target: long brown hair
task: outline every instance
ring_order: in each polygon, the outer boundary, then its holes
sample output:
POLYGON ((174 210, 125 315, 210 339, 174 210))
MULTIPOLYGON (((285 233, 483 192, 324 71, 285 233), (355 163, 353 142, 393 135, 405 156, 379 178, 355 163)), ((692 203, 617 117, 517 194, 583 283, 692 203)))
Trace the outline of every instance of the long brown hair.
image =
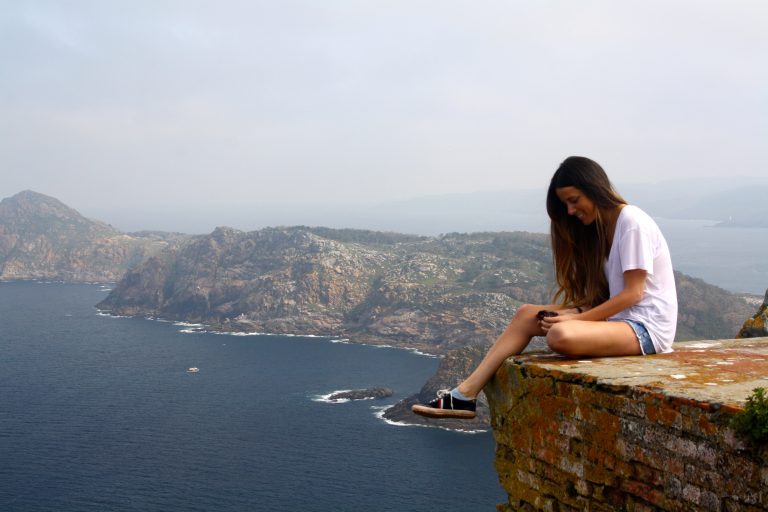
POLYGON ((609 295, 607 280, 604 273, 604 264, 610 249, 607 240, 605 224, 600 212, 612 209, 626 202, 615 190, 602 167, 588 158, 572 156, 563 161, 551 179, 547 195, 547 211, 551 221, 550 231, 555 269, 555 279, 558 287, 554 301, 561 300, 566 307, 587 306, 594 306, 608 299, 609 295), (567 207, 556 194, 556 189, 571 186, 577 188, 596 205, 597 219, 589 225, 585 225, 574 216, 568 214, 567 207))

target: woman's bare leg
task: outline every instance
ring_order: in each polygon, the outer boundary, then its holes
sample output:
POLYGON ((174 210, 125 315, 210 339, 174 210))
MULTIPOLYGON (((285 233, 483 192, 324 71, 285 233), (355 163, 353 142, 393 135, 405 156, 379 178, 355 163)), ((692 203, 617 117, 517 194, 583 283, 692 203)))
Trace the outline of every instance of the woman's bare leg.
POLYGON ((473 373, 458 386, 458 390, 467 398, 475 398, 507 358, 522 352, 528 344, 533 336, 546 336, 549 347, 554 351, 564 355, 576 357, 604 357, 638 355, 642 354, 637 336, 632 328, 624 322, 590 321, 581 321, 575 320, 556 324, 546 333, 541 328, 536 315, 542 309, 558 310, 562 306, 546 305, 522 305, 505 331, 495 342, 473 373))
POLYGON ((482 361, 469 377, 458 386, 458 390, 466 397, 475 399, 485 385, 494 375, 505 359, 513 355, 521 353, 529 343, 533 336, 542 336, 546 334, 541 328, 536 316, 538 312, 543 309, 555 310, 562 309, 562 306, 552 305, 533 305, 527 304, 520 307, 505 331, 499 336, 487 353, 482 361))
POLYGON ((604 357, 638 355, 642 354, 639 342, 633 328, 626 323, 619 321, 585 321, 573 320, 553 325, 547 334, 547 343, 552 350, 561 354, 574 357, 604 357))

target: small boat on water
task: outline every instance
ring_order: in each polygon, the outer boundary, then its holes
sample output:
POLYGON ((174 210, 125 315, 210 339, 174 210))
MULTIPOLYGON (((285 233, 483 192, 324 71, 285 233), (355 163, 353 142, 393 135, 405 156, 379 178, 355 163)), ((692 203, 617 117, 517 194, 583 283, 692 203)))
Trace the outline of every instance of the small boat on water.
POLYGON ((195 373, 199 372, 199 368, 195 367, 191 367, 187 369, 187 373, 195 373))

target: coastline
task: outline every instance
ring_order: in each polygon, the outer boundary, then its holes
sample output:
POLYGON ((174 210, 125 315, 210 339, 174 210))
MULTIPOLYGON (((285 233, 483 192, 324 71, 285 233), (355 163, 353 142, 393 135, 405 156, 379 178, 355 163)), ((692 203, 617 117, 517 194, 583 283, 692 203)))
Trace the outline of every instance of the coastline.
MULTIPOLYGON (((123 318, 140 318, 145 320, 172 324, 176 327, 180 327, 179 332, 186 334, 211 334, 223 336, 260 336, 314 339, 331 343, 353 344, 375 348, 387 348, 407 351, 417 356, 444 360, 445 356, 424 351, 424 347, 417 347, 402 345, 391 345, 390 340, 369 336, 363 341, 327 335, 296 333, 274 333, 212 330, 209 325, 144 315, 115 315, 109 311, 94 307, 98 316, 118 319, 123 318)), ((490 431, 490 420, 487 413, 488 407, 483 397, 480 402, 477 419, 469 420, 435 419, 422 417, 411 412, 411 406, 419 401, 420 392, 416 391, 390 405, 372 406, 375 416, 389 425, 399 427, 410 427, 433 428, 464 434, 482 434, 490 431)), ((333 401, 325 399, 326 395, 315 395, 311 400, 332 404, 346 403, 346 401, 333 401)))
POLYGON ((187 334, 210 334, 226 336, 267 336, 313 338, 323 339, 331 343, 353 344, 378 348, 389 348, 408 351, 420 356, 432 358, 441 358, 445 355, 436 353, 431 346, 424 344, 414 344, 403 341, 369 335, 357 335, 353 337, 346 337, 342 334, 323 334, 284 332, 268 332, 244 330, 234 331, 219 329, 210 324, 191 322, 181 319, 174 319, 142 314, 115 314, 111 311, 93 306, 99 316, 115 318, 143 318, 147 320, 173 324, 179 327, 187 327, 178 331, 187 334))

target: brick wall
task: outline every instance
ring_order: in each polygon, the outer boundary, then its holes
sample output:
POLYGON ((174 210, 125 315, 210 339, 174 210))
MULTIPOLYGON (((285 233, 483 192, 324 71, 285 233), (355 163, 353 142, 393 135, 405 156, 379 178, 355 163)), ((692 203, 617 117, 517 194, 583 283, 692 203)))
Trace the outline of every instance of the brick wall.
POLYGON ((727 424, 734 413, 739 411, 754 387, 768 387, 768 338, 737 342, 730 340, 677 344, 675 353, 655 356, 574 361, 547 354, 521 356, 507 360, 485 390, 491 409, 491 419, 497 444, 496 464, 501 482, 510 498, 499 510, 606 510, 735 511, 768 510, 768 447, 759 448, 745 444, 727 424))

